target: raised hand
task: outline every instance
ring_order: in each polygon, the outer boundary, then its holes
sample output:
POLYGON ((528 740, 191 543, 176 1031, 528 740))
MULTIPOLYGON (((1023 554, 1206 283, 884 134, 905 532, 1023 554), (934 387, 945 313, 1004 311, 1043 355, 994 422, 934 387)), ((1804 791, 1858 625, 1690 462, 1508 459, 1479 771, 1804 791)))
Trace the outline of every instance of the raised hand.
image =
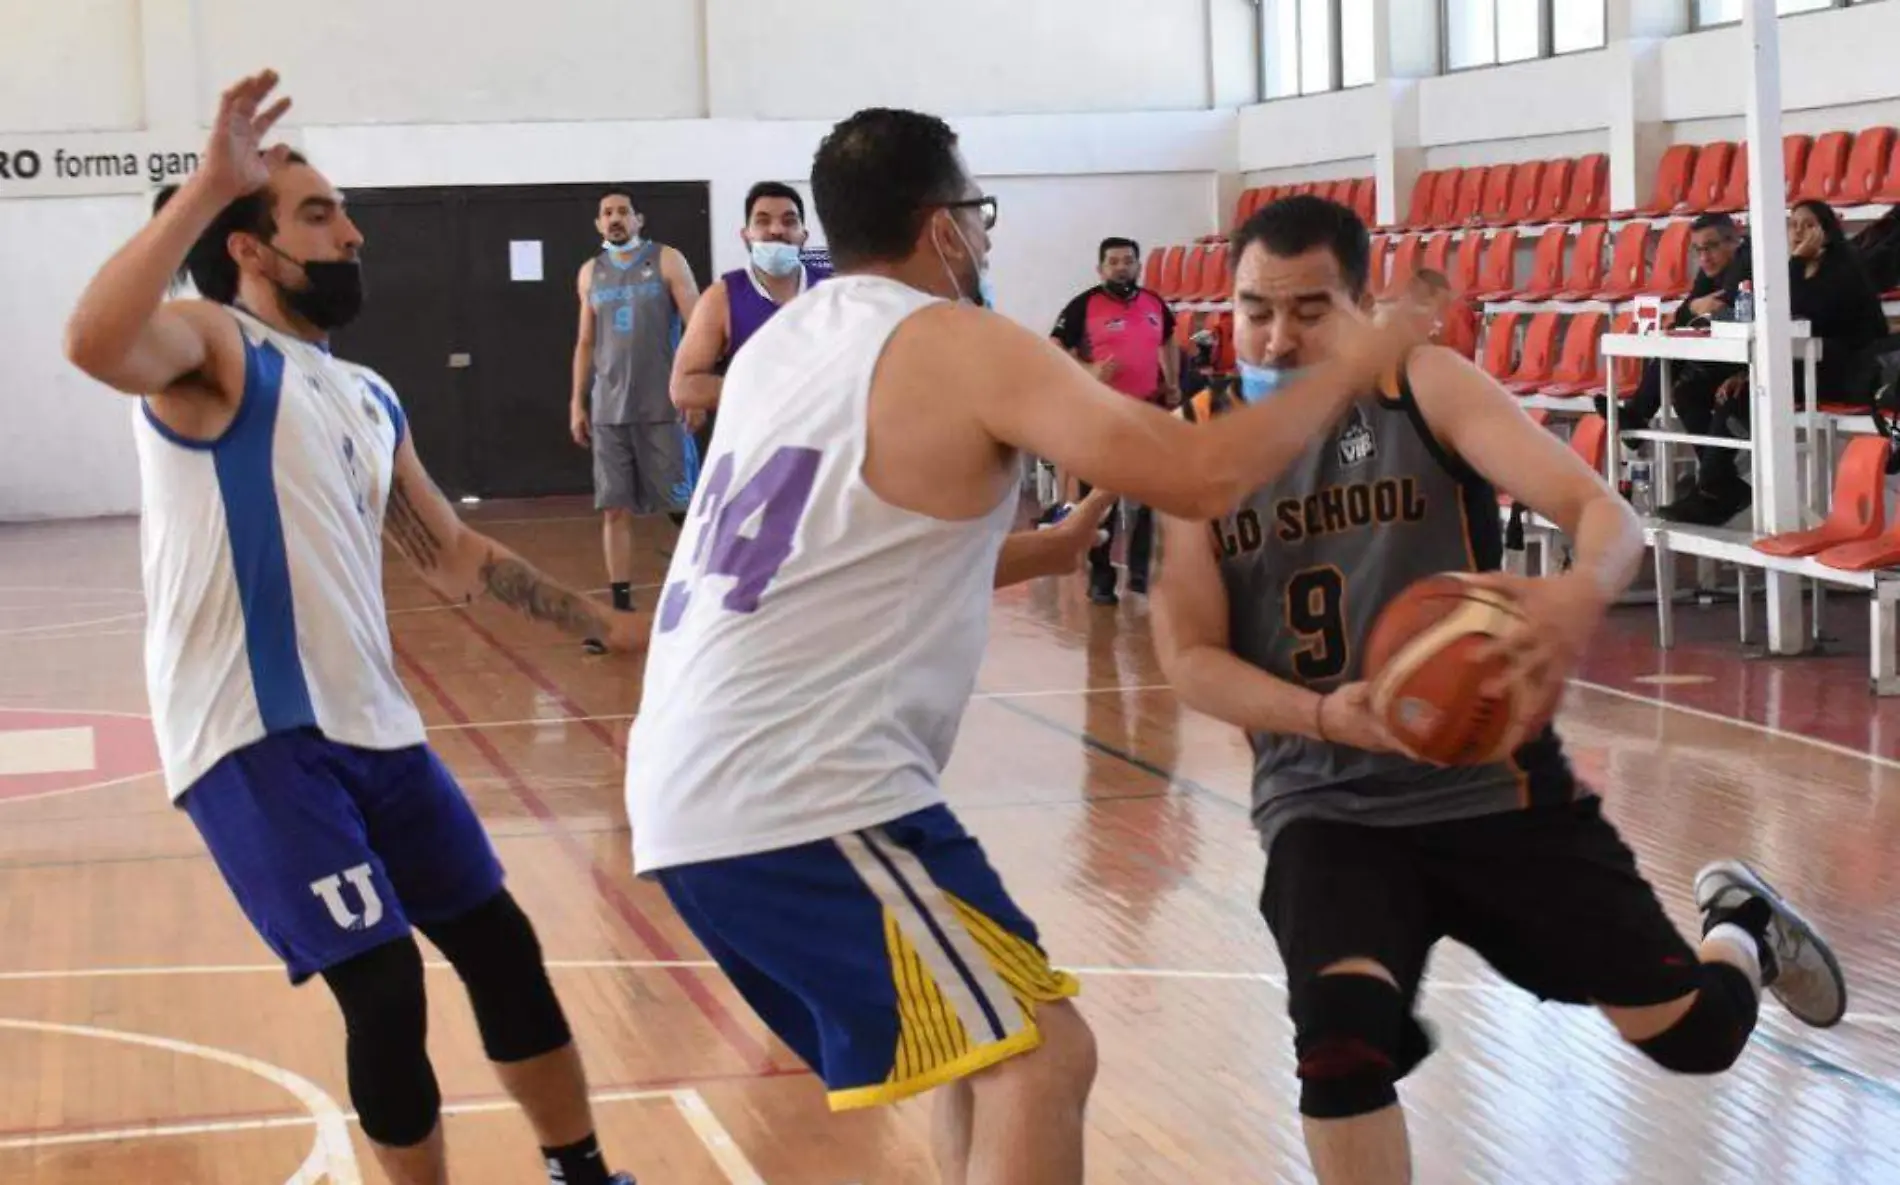
POLYGON ((271 167, 282 162, 289 150, 280 144, 266 151, 263 145, 264 138, 292 104, 288 95, 262 107, 280 81, 276 72, 268 69, 238 81, 222 93, 200 172, 204 182, 232 199, 255 191, 267 183, 271 167))

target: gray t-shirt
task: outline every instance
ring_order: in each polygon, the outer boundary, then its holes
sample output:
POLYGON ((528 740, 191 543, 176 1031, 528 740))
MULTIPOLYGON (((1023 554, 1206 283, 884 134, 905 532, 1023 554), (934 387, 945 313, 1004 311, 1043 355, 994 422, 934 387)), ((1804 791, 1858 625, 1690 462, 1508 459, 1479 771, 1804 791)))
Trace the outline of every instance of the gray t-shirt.
MULTIPOLYGON (((1275 482, 1252 493, 1233 514, 1208 525, 1230 608, 1230 646, 1237 656, 1281 679, 1322 692, 1361 678, 1362 647, 1379 612, 1413 581, 1444 571, 1485 571, 1500 568, 1504 547, 1495 488, 1432 438, 1404 378, 1394 377, 1382 392, 1358 402, 1275 482)), ((1572 798, 1581 792, 1554 733, 1547 729, 1504 764, 1443 768, 1296 735, 1248 734, 1255 758, 1251 811, 1265 847, 1289 823, 1306 818, 1400 826, 1470 817, 1572 798)), ((1212 396, 1204 393, 1188 406, 1191 419, 1219 413, 1212 396)))
POLYGON ((667 423, 679 417, 669 398, 671 369, 683 326, 661 271, 660 244, 648 241, 622 260, 604 248, 595 259, 588 298, 595 316, 591 419, 596 424, 667 423))

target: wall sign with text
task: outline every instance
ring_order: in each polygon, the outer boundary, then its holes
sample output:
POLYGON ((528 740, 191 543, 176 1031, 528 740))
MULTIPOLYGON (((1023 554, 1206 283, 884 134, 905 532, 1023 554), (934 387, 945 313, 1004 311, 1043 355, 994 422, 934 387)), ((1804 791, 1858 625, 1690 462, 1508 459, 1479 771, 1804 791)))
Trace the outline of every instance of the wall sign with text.
POLYGON ((76 133, 69 135, 10 136, 0 132, 0 199, 150 193, 164 185, 180 182, 197 169, 205 133, 183 129, 167 133, 76 133))

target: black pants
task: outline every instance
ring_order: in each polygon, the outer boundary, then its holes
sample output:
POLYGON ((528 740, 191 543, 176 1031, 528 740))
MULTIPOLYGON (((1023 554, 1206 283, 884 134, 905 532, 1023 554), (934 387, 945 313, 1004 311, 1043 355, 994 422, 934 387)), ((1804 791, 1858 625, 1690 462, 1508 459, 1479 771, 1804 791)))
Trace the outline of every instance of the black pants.
MULTIPOLYGON (((1144 587, 1148 579, 1153 545, 1154 521, 1152 508, 1137 505, 1133 507, 1133 523, 1127 550, 1127 567, 1131 584, 1144 587)), ((1111 558, 1122 516, 1119 508, 1111 513, 1104 524, 1108 532, 1107 541, 1090 551, 1091 587, 1108 591, 1116 589, 1117 581, 1111 558)), ((1092 489, 1087 483, 1079 483, 1081 497, 1086 497, 1092 489)))
MULTIPOLYGON (((1731 376, 1746 373, 1746 368, 1723 365, 1677 363, 1672 367, 1671 406, 1686 430, 1697 435, 1725 436, 1730 434, 1727 421, 1732 417, 1748 422, 1748 401, 1746 397, 1722 405, 1719 417, 1715 399, 1717 390, 1731 376)), ((1698 467, 1697 486, 1704 492, 1719 496, 1735 493, 1741 482, 1737 467, 1740 450, 1718 447, 1698 447, 1696 451, 1698 467)), ((1654 362, 1646 370, 1659 369, 1654 362)))
POLYGON ((1310 819, 1290 823, 1273 841, 1260 906, 1285 963, 1293 1010, 1324 968, 1352 958, 1372 959, 1390 971, 1409 1007, 1415 999, 1433 946, 1446 937, 1470 947, 1508 980, 1544 1000, 1638 1007, 1678 1000, 1699 986, 1697 955, 1671 921, 1596 797, 1459 820, 1410 826, 1376 826, 1310 819))

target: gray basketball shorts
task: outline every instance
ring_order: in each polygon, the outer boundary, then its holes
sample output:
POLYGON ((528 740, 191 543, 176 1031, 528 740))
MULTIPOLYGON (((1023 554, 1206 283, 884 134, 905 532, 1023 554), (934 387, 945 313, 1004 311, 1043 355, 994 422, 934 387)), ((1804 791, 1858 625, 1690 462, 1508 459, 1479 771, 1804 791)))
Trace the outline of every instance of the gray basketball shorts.
POLYGON ((698 445, 682 423, 676 420, 662 423, 592 424, 595 500, 596 509, 621 509, 640 514, 686 511, 690 501, 700 469, 698 445))

